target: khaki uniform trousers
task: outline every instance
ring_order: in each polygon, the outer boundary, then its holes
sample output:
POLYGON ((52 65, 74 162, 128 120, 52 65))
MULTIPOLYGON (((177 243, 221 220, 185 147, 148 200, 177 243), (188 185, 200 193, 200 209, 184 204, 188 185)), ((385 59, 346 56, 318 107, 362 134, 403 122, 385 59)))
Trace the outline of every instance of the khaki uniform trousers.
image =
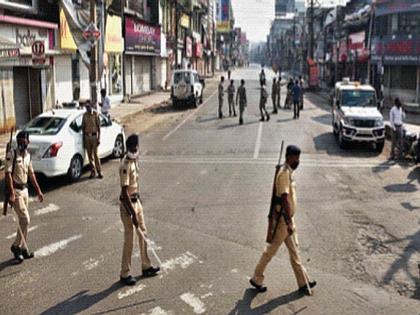
MULTIPOLYGON (((29 199, 28 192, 27 188, 23 190, 15 189, 16 198, 14 204, 13 202, 13 207, 18 217, 20 227, 24 236, 25 240, 27 241, 28 232, 28 228, 30 223, 30 218, 28 210, 29 199)), ((17 235, 13 245, 23 248, 25 243, 22 237, 21 232, 17 228, 17 235)))
MULTIPOLYGON (((133 232, 135 229, 139 240, 140 253, 142 268, 142 270, 149 269, 152 265, 150 259, 147 252, 147 243, 142 237, 133 224, 131 217, 125 207, 121 204, 120 208, 120 212, 121 220, 123 224, 124 228, 124 244, 123 248, 121 269, 120 276, 122 277, 126 277, 130 275, 134 233, 133 232)), ((143 209, 140 201, 138 201, 132 205, 136 211, 139 228, 143 233, 147 238, 147 232, 144 219, 143 213, 143 209)))
POLYGON ((218 100, 219 102, 218 112, 219 116, 222 116, 223 114, 223 106, 224 100, 223 95, 221 98, 220 95, 218 100))
POLYGON ((256 267, 253 278, 254 282, 258 284, 258 285, 262 285, 264 280, 264 272, 268 264, 275 255, 282 243, 284 242, 289 252, 290 260, 297 282, 299 288, 306 285, 305 278, 307 276, 302 266, 299 255, 298 250, 292 237, 289 237, 287 230, 287 226, 282 217, 279 224, 274 238, 272 244, 268 244, 260 259, 260 260, 256 267))
POLYGON ((87 152, 88 157, 91 170, 93 173, 96 169, 96 172, 100 173, 101 171, 101 165, 100 160, 98 154, 98 141, 97 136, 85 136, 84 139, 84 145, 87 152))

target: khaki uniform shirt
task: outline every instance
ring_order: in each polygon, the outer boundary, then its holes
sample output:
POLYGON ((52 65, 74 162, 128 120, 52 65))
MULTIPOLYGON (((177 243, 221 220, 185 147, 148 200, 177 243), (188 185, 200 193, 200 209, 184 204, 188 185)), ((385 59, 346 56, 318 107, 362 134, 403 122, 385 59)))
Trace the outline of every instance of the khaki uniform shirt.
POLYGON ((83 116, 82 123, 82 127, 83 133, 98 133, 100 130, 100 120, 98 112, 92 111, 92 113, 90 113, 86 112, 83 116))
POLYGON ((293 171, 289 165, 285 164, 281 168, 277 176, 276 183, 276 193, 277 197, 281 197, 284 193, 288 195, 288 200, 290 207, 290 213, 293 218, 296 211, 297 206, 296 191, 296 187, 293 175, 293 171))
POLYGON ((219 99, 223 99, 224 95, 224 88, 223 83, 220 82, 218 88, 218 93, 219 99))
POLYGON ((120 186, 123 187, 128 186, 128 193, 131 194, 138 192, 139 182, 139 170, 138 165, 136 160, 132 160, 127 158, 128 157, 124 157, 121 162, 120 167, 120 186))
POLYGON ((5 172, 12 173, 13 167, 13 162, 16 151, 17 156, 15 161, 15 165, 14 170, 12 176, 12 180, 17 184, 22 185, 27 184, 28 180, 28 175, 34 173, 30 155, 27 151, 24 156, 18 153, 18 151, 12 150, 7 153, 6 157, 5 168, 5 172))
POLYGON ((238 87, 237 94, 237 100, 239 97, 239 104, 241 105, 245 105, 247 102, 246 93, 246 89, 245 87, 241 85, 242 86, 238 87))

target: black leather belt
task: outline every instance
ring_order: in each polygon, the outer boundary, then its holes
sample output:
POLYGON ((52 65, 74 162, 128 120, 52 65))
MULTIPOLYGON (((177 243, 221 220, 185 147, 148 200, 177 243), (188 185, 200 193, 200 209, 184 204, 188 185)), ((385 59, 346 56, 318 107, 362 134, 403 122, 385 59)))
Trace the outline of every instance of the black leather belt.
POLYGON ((14 188, 18 190, 23 190, 27 188, 29 186, 26 184, 19 184, 14 182, 13 185, 14 188))
POLYGON ((86 133, 86 136, 95 136, 98 134, 96 133, 86 133))
MULTIPOLYGON (((130 195, 130 201, 133 203, 137 203, 135 202, 140 201, 141 203, 140 195, 137 193, 130 195)), ((120 201, 123 201, 123 197, 121 195, 120 197, 120 201)))

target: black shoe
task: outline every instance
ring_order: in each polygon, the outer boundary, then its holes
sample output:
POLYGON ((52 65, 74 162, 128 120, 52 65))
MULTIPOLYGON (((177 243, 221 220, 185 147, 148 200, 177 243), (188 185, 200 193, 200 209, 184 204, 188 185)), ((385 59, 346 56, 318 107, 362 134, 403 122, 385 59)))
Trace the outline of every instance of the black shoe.
POLYGON ((160 271, 160 267, 151 267, 147 269, 142 271, 142 275, 145 277, 150 277, 154 276, 160 271))
POLYGON ((262 122, 266 120, 263 118, 261 118, 260 121, 262 121, 262 122))
POLYGON ((132 276, 130 275, 126 277, 120 277, 120 282, 126 285, 131 286, 135 285, 136 283, 136 279, 132 276))
POLYGON ((243 121, 241 119, 239 122, 239 125, 243 125, 243 121))
POLYGON ((100 173, 99 172, 97 177, 100 179, 103 179, 103 175, 100 173))
POLYGON ((267 291, 267 287, 265 286, 256 284, 253 279, 250 279, 249 282, 258 292, 259 293, 263 293, 267 291))
POLYGON ((238 114, 234 113, 234 117, 237 117, 237 115, 238 114))
POLYGON ((11 250, 14 255, 15 260, 19 263, 22 263, 24 261, 24 257, 23 257, 21 249, 17 246, 13 245, 11 246, 11 250))
POLYGON ((23 251, 22 249, 22 255, 24 258, 25 259, 30 259, 34 258, 34 253, 29 251, 28 249, 24 249, 23 251))
POLYGON ((270 119, 270 117, 267 113, 267 116, 266 121, 268 122, 270 119))
MULTIPOLYGON (((298 292, 306 295, 310 295, 309 292, 308 288, 305 284, 305 286, 300 287, 298 291, 300 291, 298 292)), ((316 286, 317 282, 315 281, 313 281, 308 283, 310 288, 312 289, 312 288, 316 286)))
POLYGON ((221 113, 219 113, 219 119, 222 119, 223 118, 223 114, 221 113))
POLYGON ((273 111, 272 114, 278 114, 278 111, 273 111))
POLYGON ((95 178, 95 173, 93 172, 92 171, 89 177, 89 179, 91 179, 95 178))

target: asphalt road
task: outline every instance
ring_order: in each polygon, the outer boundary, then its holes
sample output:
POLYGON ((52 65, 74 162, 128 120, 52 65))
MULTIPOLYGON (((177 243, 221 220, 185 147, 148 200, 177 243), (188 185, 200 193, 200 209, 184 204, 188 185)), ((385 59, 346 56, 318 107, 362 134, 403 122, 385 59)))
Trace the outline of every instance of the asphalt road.
MULTIPOLYGON (((320 97, 308 93, 300 120, 293 120, 291 111, 282 110, 268 122, 259 123, 257 81, 258 67, 234 71, 233 79, 246 79, 249 103, 243 126, 238 126, 237 118, 217 119, 216 81, 209 82, 204 103, 197 109, 173 112, 168 119, 158 120, 155 126, 142 133, 141 144, 141 190, 149 234, 166 270, 155 278, 140 279, 135 287, 123 287, 118 282, 123 237, 118 205, 118 161, 112 160, 104 162, 104 180, 87 180, 88 173, 80 183, 69 185, 61 178, 41 182, 47 192, 44 204, 30 202, 31 222, 30 243, 37 257, 20 265, 14 265, 9 250, 15 228, 12 215, 0 219, 0 314, 269 314, 420 314, 420 284, 418 264, 420 260, 420 168, 409 164, 388 163, 385 154, 376 155, 370 147, 358 146, 348 151, 339 150, 331 131, 330 113, 320 97), (267 293, 257 295, 247 282, 263 250, 274 168, 282 140, 299 145, 303 150, 300 167, 296 173, 299 205, 296 218, 302 259, 310 275, 318 284, 312 297, 302 297, 296 291, 296 284, 288 259, 287 251, 283 246, 268 267, 266 281, 269 288, 267 293)), ((142 274, 136 246, 133 262, 133 275, 142 274)), ((132 118, 128 133, 142 128, 132 118)), ((154 115, 165 115, 158 111, 154 115)))

